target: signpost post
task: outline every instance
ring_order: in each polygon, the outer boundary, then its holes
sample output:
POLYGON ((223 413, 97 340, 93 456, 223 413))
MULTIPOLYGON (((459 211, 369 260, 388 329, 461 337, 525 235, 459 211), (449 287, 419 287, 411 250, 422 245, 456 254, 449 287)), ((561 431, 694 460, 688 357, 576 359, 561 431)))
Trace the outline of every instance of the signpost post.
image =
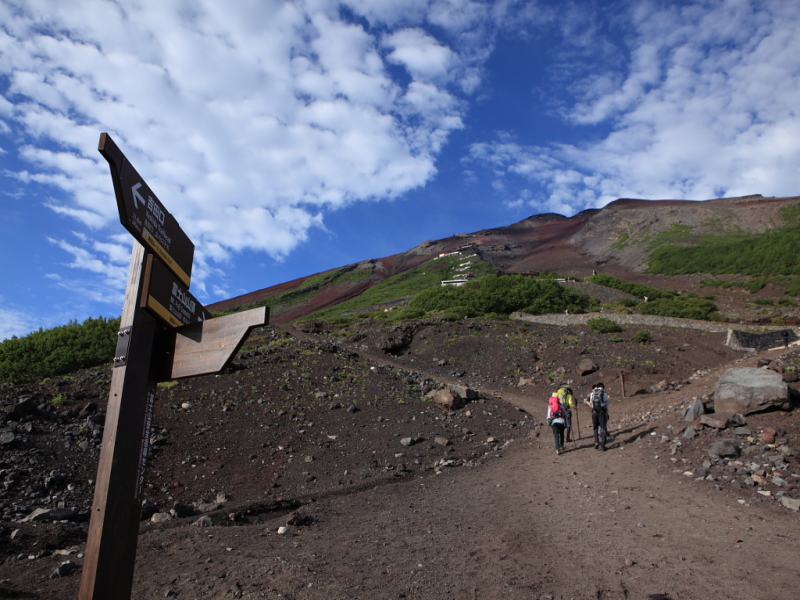
POLYGON ((104 132, 100 138, 99 150, 109 163, 121 221, 136 239, 133 248, 108 401, 107 411, 78 600, 129 600, 132 588, 146 459, 157 383, 161 381, 223 371, 253 328, 268 324, 268 311, 265 307, 214 319, 189 292, 194 245, 109 136, 104 132))

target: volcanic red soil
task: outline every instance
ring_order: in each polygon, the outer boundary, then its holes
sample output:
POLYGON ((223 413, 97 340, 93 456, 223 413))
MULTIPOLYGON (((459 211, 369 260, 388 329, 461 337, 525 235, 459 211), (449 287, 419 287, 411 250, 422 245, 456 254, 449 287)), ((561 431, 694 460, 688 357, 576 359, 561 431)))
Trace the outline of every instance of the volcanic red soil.
MULTIPOLYGON (((715 381, 727 369, 772 361, 773 367, 791 374, 800 360, 796 347, 746 355, 724 346, 725 335, 670 328, 626 327, 616 343, 584 326, 554 327, 511 321, 425 321, 393 326, 364 319, 341 331, 313 323, 302 331, 269 327, 254 333, 227 373, 182 381, 159 389, 145 492, 165 520, 171 508, 191 511, 192 516, 141 524, 132 598, 446 599, 479 598, 589 599, 796 598, 800 579, 800 514, 775 498, 800 498, 800 421, 795 410, 748 415, 749 436, 707 428, 691 439, 684 438, 683 409, 697 396, 711 406, 715 381), (579 438, 557 457, 550 429, 544 423, 547 398, 557 385, 568 384, 582 398, 596 381, 603 381, 611 395, 611 441, 606 453, 593 449, 588 408, 579 408, 579 438), (458 411, 447 412, 424 400, 423 394, 444 383, 468 385, 481 394, 458 411), (720 439, 734 439, 748 458, 712 458, 708 446, 720 439), (592 359, 598 370, 583 377, 575 369, 581 359, 592 359), (752 469, 765 472, 763 486, 743 483, 752 469), (636 344, 632 336, 646 328, 653 341, 636 344), (771 427, 778 438, 768 445, 760 436, 771 427), (627 372, 623 399, 619 372, 627 372)), ((99 449, 110 369, 103 368, 24 387, 2 386, 0 400, 7 408, 28 397, 38 406, 30 415, 2 424, 0 454, 0 598, 77 598, 81 569, 59 578, 50 576, 65 560, 81 565, 99 449), (36 508, 60 505, 80 509, 70 521, 20 522, 36 508)))

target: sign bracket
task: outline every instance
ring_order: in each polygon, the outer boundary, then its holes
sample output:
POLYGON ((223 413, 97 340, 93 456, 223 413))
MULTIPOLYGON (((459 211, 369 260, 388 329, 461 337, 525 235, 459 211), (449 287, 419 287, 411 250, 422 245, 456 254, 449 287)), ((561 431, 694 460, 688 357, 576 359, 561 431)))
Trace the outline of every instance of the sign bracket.
POLYGON ((116 346, 114 358, 114 367, 126 366, 132 329, 131 325, 120 329, 118 333, 117 345, 116 346))

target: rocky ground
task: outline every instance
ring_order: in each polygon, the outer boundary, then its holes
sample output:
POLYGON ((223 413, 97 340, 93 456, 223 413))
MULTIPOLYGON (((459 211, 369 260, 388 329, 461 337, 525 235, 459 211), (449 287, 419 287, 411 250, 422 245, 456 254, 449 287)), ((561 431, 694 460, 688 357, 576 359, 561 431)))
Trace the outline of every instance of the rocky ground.
MULTIPOLYGON (((698 397, 711 409, 715 381, 729 366, 757 366, 759 358, 791 379, 800 356, 794 347, 748 356, 724 347, 724 335, 652 327, 650 344, 632 342, 640 326, 609 337, 579 326, 562 328, 508 321, 422 322, 386 327, 364 319, 342 331, 315 323, 291 332, 271 327, 253 335, 227 374, 164 384, 159 388, 133 597, 243 598, 697 598, 794 598, 800 570, 797 566, 800 426, 796 411, 759 413, 722 429, 684 421, 685 408, 698 397), (579 410, 580 436, 561 457, 554 454, 551 431, 542 425, 548 393, 566 383, 580 396, 601 379, 612 394, 612 441, 606 453, 592 449, 588 410, 579 410), (444 411, 423 396, 447 382, 480 390, 480 396, 456 411, 444 411), (709 455, 710 446, 725 439, 738 447, 733 456, 709 455), (587 359, 596 368, 582 376, 576 366, 587 359)), ((33 385, 1 388, 0 467, 0 597, 57 598, 76 597, 110 374, 109 369, 98 369, 33 385)))

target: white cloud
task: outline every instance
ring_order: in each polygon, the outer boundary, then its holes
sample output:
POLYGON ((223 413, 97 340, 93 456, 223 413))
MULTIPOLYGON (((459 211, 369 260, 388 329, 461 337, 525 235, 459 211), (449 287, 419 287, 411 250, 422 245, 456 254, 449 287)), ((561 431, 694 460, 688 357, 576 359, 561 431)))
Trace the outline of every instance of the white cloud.
MULTIPOLYGON (((348 3, 354 14, 380 26, 374 31, 340 17, 337 0, 298 0, 224 4, 211 1, 150 0, 123 6, 109 0, 63 3, 31 0, 0 4, 0 76, 7 78, 0 111, 14 138, 25 140, 15 151, 28 167, 14 174, 19 181, 41 183, 59 190, 46 205, 105 236, 116 230, 116 210, 107 166, 96 150, 99 133, 107 130, 198 247, 199 273, 215 273, 209 263, 229 261, 233 252, 254 248, 279 260, 308 238, 310 229, 322 226, 324 213, 360 201, 393 198, 425 184, 436 172, 434 160, 452 130, 461 128, 465 106, 456 94, 477 84, 476 49, 457 45, 472 30, 485 29, 486 3, 467 1, 348 3), (437 39, 419 28, 435 22, 446 39, 437 39), (400 65, 408 79, 394 82, 391 75, 400 65)), ((102 246, 77 246, 59 240, 58 244, 73 257, 72 266, 118 281, 100 265, 105 264, 102 246)))
MULTIPOLYGON (((611 67, 602 73, 604 63, 593 63, 601 72, 588 83, 572 89, 580 98, 564 116, 578 128, 587 125, 610 126, 610 132, 593 142, 535 147, 514 146, 503 143, 475 145, 471 157, 490 166, 498 177, 519 176, 542 187, 531 204, 562 208, 567 214, 621 197, 702 199, 758 193, 785 197, 800 194, 800 115, 796 114, 800 99, 800 6, 797 2, 732 0, 718 3, 663 7, 655 3, 639 3, 621 28, 632 27, 632 33, 622 37, 628 49, 627 72, 622 76, 611 67)), ((597 44, 607 50, 607 40, 599 39, 597 44)))
POLYGON ((0 342, 15 336, 21 337, 26 335, 38 328, 35 319, 31 316, 20 311, 0 306, 0 342))
POLYGON ((457 61, 455 54, 421 29, 416 28, 398 31, 386 37, 383 44, 392 49, 388 57, 388 61, 404 66, 414 78, 430 81, 445 80, 449 78, 457 61))

